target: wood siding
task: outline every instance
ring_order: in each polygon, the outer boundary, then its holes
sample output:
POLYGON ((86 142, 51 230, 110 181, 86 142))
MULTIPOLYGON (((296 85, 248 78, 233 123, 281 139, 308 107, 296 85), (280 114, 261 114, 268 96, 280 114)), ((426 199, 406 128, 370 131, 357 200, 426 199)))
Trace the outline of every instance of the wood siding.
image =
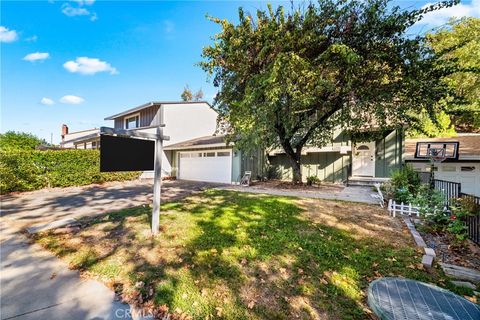
POLYGON ((376 158, 375 165, 375 177, 389 177, 392 172, 393 171, 400 168, 402 163, 404 147, 404 132, 401 128, 393 131, 388 134, 382 139, 376 141, 376 149, 375 154, 376 158))
POLYGON ((124 125, 125 119, 130 117, 138 113, 140 114, 140 127, 147 127, 161 124, 160 123, 160 115, 159 111, 160 107, 157 105, 155 105, 150 107, 143 109, 138 112, 134 112, 130 114, 117 118, 116 117, 114 121, 114 125, 115 129, 123 129, 124 125))

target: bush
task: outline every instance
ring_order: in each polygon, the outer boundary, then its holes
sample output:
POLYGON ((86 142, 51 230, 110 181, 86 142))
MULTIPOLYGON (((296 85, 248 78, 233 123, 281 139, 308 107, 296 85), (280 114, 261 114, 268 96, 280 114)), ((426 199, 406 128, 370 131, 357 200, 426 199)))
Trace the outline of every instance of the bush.
POLYGON ((467 228, 465 222, 466 217, 479 214, 479 206, 474 202, 472 198, 459 198, 454 200, 451 206, 451 213, 448 224, 447 229, 450 233, 454 234, 457 240, 461 241, 465 240, 468 236, 467 232, 467 228))
POLYGON ((318 184, 320 183, 320 179, 316 176, 309 176, 306 178, 307 184, 308 185, 310 186, 314 184, 318 184))
POLYGON ((139 172, 105 173, 99 172, 99 150, 62 150, 58 151, 49 150, 45 151, 33 150, 2 150, 0 153, 0 192, 3 194, 15 191, 29 191, 49 187, 64 187, 86 185, 94 183, 101 183, 109 181, 118 181, 135 179, 139 176, 139 172))
POLYGON ((18 132, 13 131, 9 131, 3 134, 0 134, 0 150, 4 151, 13 150, 33 150, 38 146, 47 144, 45 140, 38 137, 32 134, 28 133, 18 132))
POLYGON ((405 165, 399 170, 394 171, 391 176, 390 186, 393 198, 398 202, 402 202, 406 203, 410 201, 412 197, 415 197, 419 188, 421 184, 421 180, 418 174, 411 165, 405 165))
POLYGON ((448 224, 449 219, 450 215, 448 211, 445 210, 444 197, 443 193, 438 190, 430 189, 428 185, 422 185, 418 190, 416 196, 411 198, 410 201, 413 205, 418 207, 421 215, 425 217, 427 221, 437 227, 442 228, 448 224))

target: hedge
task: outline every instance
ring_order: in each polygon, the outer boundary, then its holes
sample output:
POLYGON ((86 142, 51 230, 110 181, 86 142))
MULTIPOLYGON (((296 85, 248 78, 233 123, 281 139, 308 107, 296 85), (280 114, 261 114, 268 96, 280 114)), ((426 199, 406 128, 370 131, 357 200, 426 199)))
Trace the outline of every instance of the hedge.
POLYGON ((99 164, 100 158, 98 150, 49 150, 45 151, 35 150, 19 150, 11 151, 2 150, 0 153, 0 193, 4 194, 15 191, 29 191, 49 187, 62 187, 77 186, 114 181, 131 180, 139 177, 140 172, 102 173, 99 170, 99 164))

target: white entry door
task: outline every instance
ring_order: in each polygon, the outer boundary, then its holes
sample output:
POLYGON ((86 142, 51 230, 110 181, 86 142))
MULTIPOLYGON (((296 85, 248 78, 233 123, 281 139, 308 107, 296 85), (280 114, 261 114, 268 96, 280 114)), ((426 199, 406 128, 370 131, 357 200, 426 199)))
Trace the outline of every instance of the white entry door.
POLYGON ((353 152, 352 159, 352 175, 357 176, 368 176, 373 177, 375 172, 375 142, 369 142, 367 143, 360 143, 356 144, 353 152))
POLYGON ((178 178, 180 179, 198 181, 226 183, 231 183, 232 157, 232 150, 207 150, 209 151, 181 152, 179 155, 179 159, 178 178))

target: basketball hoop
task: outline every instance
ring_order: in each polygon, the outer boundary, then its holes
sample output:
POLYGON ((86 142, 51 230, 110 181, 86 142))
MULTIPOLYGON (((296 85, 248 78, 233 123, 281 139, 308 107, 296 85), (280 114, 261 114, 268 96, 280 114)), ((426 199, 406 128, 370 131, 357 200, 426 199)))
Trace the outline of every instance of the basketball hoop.
POLYGON ((439 163, 443 162, 446 158, 445 152, 445 148, 429 148, 428 151, 428 155, 432 163, 439 163))

